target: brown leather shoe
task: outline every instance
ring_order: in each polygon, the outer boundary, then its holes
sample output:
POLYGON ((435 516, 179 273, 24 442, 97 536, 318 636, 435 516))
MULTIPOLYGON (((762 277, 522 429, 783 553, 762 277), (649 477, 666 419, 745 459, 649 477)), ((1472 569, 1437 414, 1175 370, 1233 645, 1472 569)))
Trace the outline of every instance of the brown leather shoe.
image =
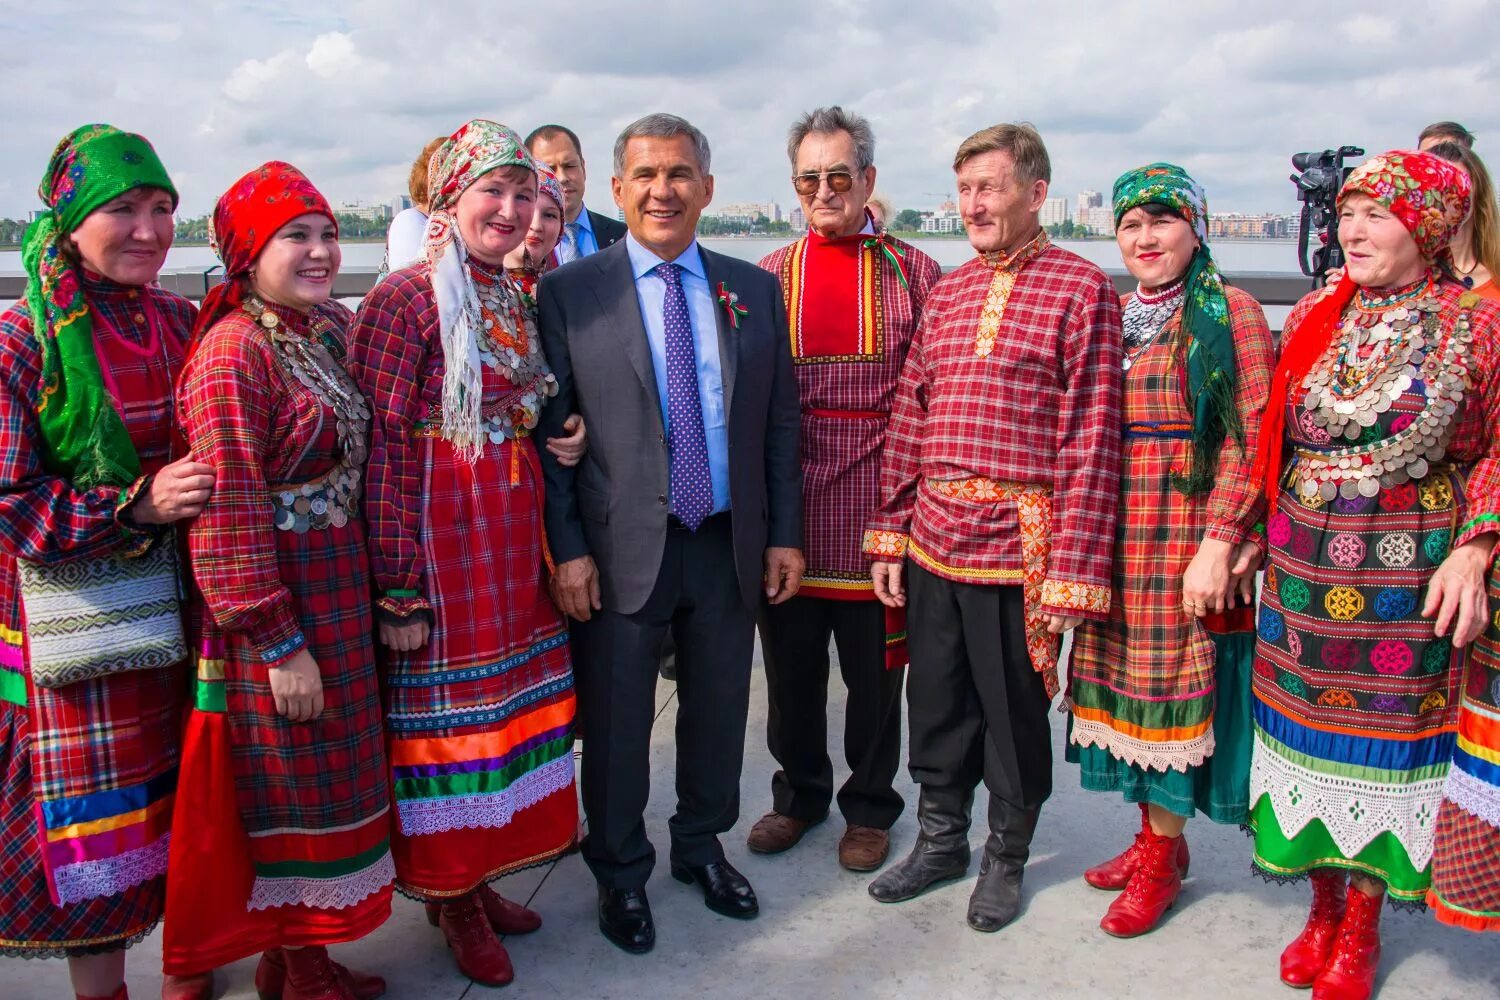
POLYGON ((766 814, 754 824, 747 838, 747 845, 752 852, 763 854, 775 854, 783 852, 796 845, 814 823, 797 819, 773 811, 766 814))
POLYGON ((851 824, 847 828, 838 845, 839 863, 846 869, 858 872, 866 872, 878 869, 887 859, 890 841, 889 831, 851 824))

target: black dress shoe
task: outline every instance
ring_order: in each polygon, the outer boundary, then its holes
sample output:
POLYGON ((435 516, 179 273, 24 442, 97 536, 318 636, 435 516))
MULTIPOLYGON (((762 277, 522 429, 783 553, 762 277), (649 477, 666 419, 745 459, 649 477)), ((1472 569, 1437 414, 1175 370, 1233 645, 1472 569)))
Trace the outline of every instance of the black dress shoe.
POLYGON ((722 915, 738 919, 749 919, 759 915, 758 901, 754 891, 746 878, 724 859, 701 866, 672 865, 671 874, 678 881, 687 884, 696 883, 704 892, 706 907, 722 915))
POLYGON ((649 952, 654 947, 655 939, 654 922, 644 889, 611 889, 600 886, 599 891, 598 918, 600 930, 609 941, 627 952, 638 954, 649 952))

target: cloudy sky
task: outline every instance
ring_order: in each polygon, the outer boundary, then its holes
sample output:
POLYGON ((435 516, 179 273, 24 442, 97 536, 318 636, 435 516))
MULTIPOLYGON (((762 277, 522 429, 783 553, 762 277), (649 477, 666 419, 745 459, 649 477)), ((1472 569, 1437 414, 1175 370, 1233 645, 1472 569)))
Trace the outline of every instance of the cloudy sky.
POLYGON ((1376 150, 1415 143, 1416 132, 1431 119, 1455 118, 1480 134, 1479 152, 1500 160, 1500 0, 1450 0, 1429 6, 1375 0, 1281 3, 928 0, 653 0, 645 4, 594 0, 525 5, 488 0, 110 1, 1 0, 0 215, 15 217, 36 206, 34 187, 55 141, 75 125, 104 120, 151 137, 183 193, 183 213, 201 215, 237 175, 271 157, 294 161, 335 201, 387 200, 404 189, 407 166, 425 140, 480 115, 521 129, 556 120, 581 133, 590 167, 590 204, 608 208, 609 147, 620 127, 647 111, 672 110, 698 123, 712 141, 719 203, 766 198, 792 204, 783 136, 793 116, 819 104, 841 103, 868 115, 876 127, 879 184, 900 207, 932 207, 952 189, 950 154, 964 135, 996 121, 1029 119, 1040 128, 1052 154, 1055 195, 1108 187, 1120 170, 1159 158, 1183 163, 1200 179, 1219 210, 1293 210, 1288 157, 1294 151, 1350 143, 1376 150))

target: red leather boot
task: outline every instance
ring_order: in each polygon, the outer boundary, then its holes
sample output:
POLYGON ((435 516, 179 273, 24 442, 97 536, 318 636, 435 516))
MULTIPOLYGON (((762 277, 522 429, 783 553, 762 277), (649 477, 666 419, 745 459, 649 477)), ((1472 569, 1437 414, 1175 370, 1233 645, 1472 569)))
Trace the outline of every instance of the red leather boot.
POLYGON ((1384 895, 1369 895, 1351 884, 1348 890, 1346 910, 1327 965, 1313 982, 1312 1000, 1368 1000, 1372 993, 1381 951, 1379 932, 1379 917, 1384 895))
MULTIPOLYGON (((1102 890, 1118 891, 1124 889, 1139 865, 1144 835, 1151 832, 1148 806, 1142 802, 1139 806, 1141 814, 1141 828, 1132 844, 1117 856, 1087 870, 1084 876, 1087 883, 1102 890)), ((1178 838, 1177 856, 1176 860, 1180 878, 1187 878, 1190 858, 1188 846, 1185 835, 1178 838)))
POLYGON ((190 976, 164 975, 161 991, 161 1000, 208 1000, 212 997, 214 984, 212 971, 190 976))
POLYGON ((476 892, 440 904, 439 924, 461 972, 472 980, 487 986, 504 986, 514 979, 514 971, 507 952, 496 936, 482 907, 476 892))
POLYGON ((285 981, 280 1000, 355 1000, 355 996, 338 974, 337 968, 328 955, 326 947, 307 947, 282 950, 286 968, 285 981))
MULTIPOLYGON (((486 884, 481 884, 476 890, 491 926, 496 933, 502 935, 525 935, 538 930, 542 924, 542 918, 538 913, 516 902, 506 899, 486 884)), ((438 927, 440 904, 429 902, 425 904, 428 921, 433 926, 438 927)))
MULTIPOLYGON (((255 971, 254 982, 259 1000, 283 1000, 287 974, 286 953, 282 948, 274 948, 263 953, 255 971)), ((334 961, 330 958, 330 963, 343 984, 357 1000, 376 1000, 386 992, 386 983, 382 977, 353 971, 334 961)))
POLYGON ((1346 876, 1341 869, 1315 869, 1311 875, 1313 898, 1307 921, 1300 935, 1285 948, 1280 959, 1281 980, 1287 985, 1299 989, 1310 988, 1327 963, 1345 913, 1346 876))
POLYGON ((1142 846, 1139 863, 1121 895, 1114 899, 1100 923, 1101 929, 1114 937, 1129 938, 1143 935, 1156 927, 1167 910, 1173 905, 1181 890, 1181 875, 1176 862, 1182 837, 1170 838, 1156 834, 1148 829, 1138 836, 1142 846))

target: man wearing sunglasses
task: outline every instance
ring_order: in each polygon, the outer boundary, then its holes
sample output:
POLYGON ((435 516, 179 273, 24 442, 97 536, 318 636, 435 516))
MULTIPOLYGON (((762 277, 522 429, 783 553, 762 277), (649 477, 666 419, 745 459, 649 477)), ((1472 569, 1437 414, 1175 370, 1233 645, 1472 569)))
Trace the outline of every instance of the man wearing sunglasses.
POLYGON ((876 600, 861 544, 862 525, 876 506, 880 454, 892 397, 929 289, 942 274, 935 260, 883 233, 866 210, 876 177, 873 134, 866 119, 835 106, 804 114, 789 130, 788 145, 795 191, 810 228, 806 237, 767 256, 760 265, 781 277, 802 411, 803 499, 807 569, 799 595, 777 606, 762 602, 759 619, 769 695, 768 744, 781 769, 772 778, 773 810, 755 824, 747 841, 753 851, 770 854, 787 850, 827 815, 834 798, 833 769, 827 746, 827 692, 832 638, 848 694, 843 745, 851 775, 838 791, 837 802, 847 825, 837 851, 843 867, 864 872, 880 867, 888 854, 890 828, 904 807, 892 784, 900 761, 900 702, 905 661, 903 610, 888 611, 876 600))

